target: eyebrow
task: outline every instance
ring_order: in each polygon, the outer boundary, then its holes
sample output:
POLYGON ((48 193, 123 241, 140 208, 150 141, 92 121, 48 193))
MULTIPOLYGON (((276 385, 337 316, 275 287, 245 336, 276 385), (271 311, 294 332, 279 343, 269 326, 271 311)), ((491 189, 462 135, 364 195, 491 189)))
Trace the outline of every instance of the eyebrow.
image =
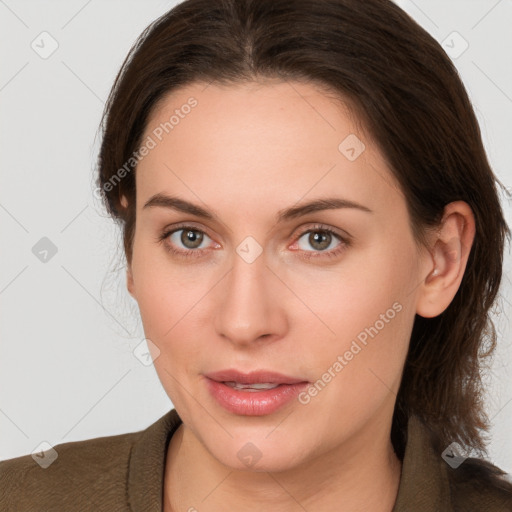
MULTIPOLYGON (((277 218, 278 222, 295 219, 310 213, 326 210, 347 208, 359 210, 368 213, 373 213, 371 209, 363 205, 346 199, 334 197, 330 197, 315 200, 278 211, 277 218)), ((154 195, 144 204, 143 209, 155 207, 161 207, 171 209, 190 214, 206 219, 213 220, 218 220, 216 215, 198 205, 177 197, 159 193, 154 195)))

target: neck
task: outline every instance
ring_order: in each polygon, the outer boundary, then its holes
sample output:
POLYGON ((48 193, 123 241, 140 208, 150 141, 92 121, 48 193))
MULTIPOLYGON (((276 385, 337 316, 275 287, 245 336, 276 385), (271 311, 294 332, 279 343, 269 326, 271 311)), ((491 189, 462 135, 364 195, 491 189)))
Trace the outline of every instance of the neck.
POLYGON ((400 480, 401 463, 394 452, 390 438, 390 430, 381 428, 382 422, 374 422, 351 439, 336 448, 285 471, 275 472, 234 470, 224 465, 212 456, 188 428, 182 424, 172 437, 168 450, 164 482, 164 512, 194 511, 201 512, 216 512, 229 509, 247 512, 266 510, 274 512, 291 512, 303 510, 335 510, 339 511, 368 510, 375 512, 391 512, 395 503, 400 480))

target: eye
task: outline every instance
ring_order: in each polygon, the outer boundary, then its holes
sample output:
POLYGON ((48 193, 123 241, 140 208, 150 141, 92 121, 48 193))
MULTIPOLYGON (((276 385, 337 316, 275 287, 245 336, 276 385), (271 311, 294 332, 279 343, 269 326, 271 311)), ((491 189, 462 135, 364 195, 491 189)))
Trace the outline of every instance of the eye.
POLYGON ((290 248, 294 250, 299 250, 301 257, 305 259, 328 257, 335 257, 340 255, 350 244, 350 239, 348 235, 343 236, 332 229, 321 225, 317 225, 307 230, 302 232, 295 242, 290 248))
POLYGON ((298 240, 299 249, 304 250, 309 250, 307 246, 312 247, 317 251, 326 251, 336 246, 339 241, 332 231, 316 229, 314 230, 310 230, 304 233, 298 240))
POLYGON ((171 232, 169 239, 171 242, 179 247, 181 243, 185 249, 196 249, 201 248, 202 243, 209 238, 205 233, 199 230, 191 228, 182 228, 171 232))
MULTIPOLYGON (((163 243, 165 248, 168 252, 180 257, 198 257, 203 256, 213 241, 205 232, 193 226, 183 225, 170 229, 166 229, 157 237, 157 242, 163 243)), ((215 243, 214 248, 221 246, 215 243)))

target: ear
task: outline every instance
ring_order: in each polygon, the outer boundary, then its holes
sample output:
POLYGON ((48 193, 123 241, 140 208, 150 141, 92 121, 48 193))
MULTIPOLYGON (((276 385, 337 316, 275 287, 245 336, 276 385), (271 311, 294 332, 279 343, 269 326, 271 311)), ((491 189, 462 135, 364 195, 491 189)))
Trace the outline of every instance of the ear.
MULTIPOLYGON (((127 264, 127 288, 131 296, 135 299, 136 299, 135 293, 134 290, 134 284, 131 266, 130 264, 127 264)), ((124 209, 128 206, 128 201, 125 195, 121 194, 120 197, 120 202, 124 209)))
POLYGON ((430 247, 422 271, 428 274, 421 284, 417 298, 416 314, 426 318, 431 318, 440 315, 450 304, 458 290, 464 274, 475 235, 475 222, 471 208, 466 202, 458 201, 449 204, 445 207, 442 221, 439 227, 429 240, 430 247))
POLYGON ((131 266, 129 263, 127 266, 127 288, 131 296, 136 300, 132 271, 131 266))

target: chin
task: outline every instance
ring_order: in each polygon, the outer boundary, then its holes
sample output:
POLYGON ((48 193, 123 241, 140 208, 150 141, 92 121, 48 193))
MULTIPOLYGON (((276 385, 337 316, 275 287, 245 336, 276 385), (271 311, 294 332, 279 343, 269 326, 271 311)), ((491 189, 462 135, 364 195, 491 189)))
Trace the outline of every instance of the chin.
POLYGON ((292 469, 303 461, 305 455, 304 442, 296 440, 292 436, 282 433, 273 439, 268 437, 269 429, 252 429, 244 435, 240 434, 220 444, 218 439, 206 439, 205 446, 214 458, 231 469, 239 471, 266 472, 278 472, 292 469), (283 442, 283 438, 287 438, 287 443, 283 442))
POLYGON ((289 454, 285 453, 275 454, 264 454, 255 450, 253 446, 248 445, 239 450, 230 451, 231 456, 226 457, 226 453, 213 454, 222 464, 236 471, 246 471, 258 473, 277 473, 292 469, 299 463, 296 459, 296 454, 289 454), (245 452, 241 461, 238 457, 238 451, 245 452))

